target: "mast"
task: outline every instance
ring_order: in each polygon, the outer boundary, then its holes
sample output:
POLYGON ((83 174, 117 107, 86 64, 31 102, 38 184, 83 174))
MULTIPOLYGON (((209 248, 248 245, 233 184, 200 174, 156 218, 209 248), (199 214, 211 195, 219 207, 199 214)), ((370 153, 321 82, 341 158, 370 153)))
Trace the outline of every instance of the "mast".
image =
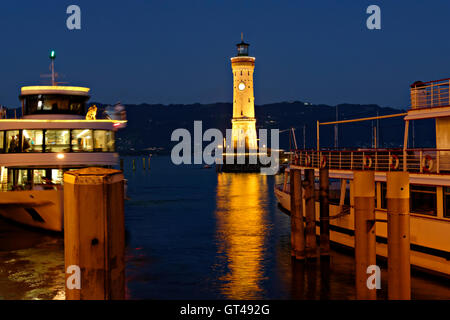
POLYGON ((55 78, 54 61, 56 57, 56 54, 54 50, 51 50, 49 57, 51 60, 51 72, 52 82, 52 86, 55 86, 56 84, 55 78))

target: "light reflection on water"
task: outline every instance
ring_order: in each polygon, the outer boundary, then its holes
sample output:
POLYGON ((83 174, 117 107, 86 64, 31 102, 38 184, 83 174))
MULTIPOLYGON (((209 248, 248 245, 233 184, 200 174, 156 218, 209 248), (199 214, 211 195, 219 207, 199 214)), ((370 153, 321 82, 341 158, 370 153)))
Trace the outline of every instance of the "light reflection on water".
MULTIPOLYGON (((126 228, 128 232, 126 258, 127 297, 134 299, 312 299, 354 299, 354 261, 352 255, 332 250, 330 262, 323 261, 299 263, 292 260, 290 254, 290 221, 288 216, 280 211, 273 193, 273 186, 281 177, 262 176, 258 174, 218 174, 212 169, 190 166, 173 166, 168 157, 152 157, 151 171, 143 171, 138 167, 136 173, 131 170, 131 158, 125 158, 125 174, 128 180, 130 200, 126 202, 126 228)), ((63 238, 22 229, 0 220, 0 299, 50 299, 59 296, 64 287, 64 271, 63 238)), ((450 299, 450 287, 447 280, 434 280, 421 276, 412 276, 412 297, 418 299, 450 299)), ((382 268, 382 289, 379 293, 380 298, 386 298, 387 278, 386 269, 382 268)), ((135 158, 138 165, 142 159, 135 158)))
POLYGON ((219 279, 225 283, 220 289, 222 294, 229 299, 259 299, 264 297, 264 288, 260 285, 264 277, 264 269, 265 239, 267 232, 267 224, 262 220, 265 220, 267 201, 266 195, 268 191, 267 178, 258 174, 218 174, 217 184, 216 209, 215 214, 217 221, 217 229, 216 234, 218 247, 217 256, 226 256, 228 271, 219 279))

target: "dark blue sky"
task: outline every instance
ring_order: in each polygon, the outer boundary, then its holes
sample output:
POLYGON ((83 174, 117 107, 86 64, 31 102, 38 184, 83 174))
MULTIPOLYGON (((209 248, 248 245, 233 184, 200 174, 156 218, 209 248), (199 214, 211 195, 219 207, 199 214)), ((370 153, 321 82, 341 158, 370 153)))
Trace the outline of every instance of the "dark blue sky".
POLYGON ((450 77, 450 0, 371 1, 343 0, 189 0, 67 1, 1 1, 0 6, 1 64, 0 71, 0 104, 18 106, 18 90, 21 85, 40 84, 40 74, 48 73, 48 52, 53 47, 57 53, 56 68, 71 85, 85 85, 92 88, 92 100, 113 103, 119 100, 125 103, 203 103, 232 101, 232 76, 229 58, 235 54, 235 45, 240 39, 240 32, 250 44, 250 54, 256 57, 255 84, 255 104, 294 100, 332 104, 347 103, 376 103, 383 106, 402 107, 408 104, 408 85, 416 80, 430 80, 450 77), (66 7, 72 3, 81 6, 81 31, 69 31, 66 27, 66 7), (366 29, 366 9, 371 3, 381 6, 382 29, 374 31, 366 29))

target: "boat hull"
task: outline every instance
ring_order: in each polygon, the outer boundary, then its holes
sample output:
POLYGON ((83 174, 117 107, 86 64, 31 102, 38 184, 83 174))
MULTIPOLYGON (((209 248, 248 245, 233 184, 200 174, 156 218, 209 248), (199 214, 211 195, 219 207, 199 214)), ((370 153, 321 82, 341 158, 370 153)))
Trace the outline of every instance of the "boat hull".
MULTIPOLYGON (((415 268, 445 276, 450 278, 450 261, 449 244, 445 242, 450 231, 448 223, 413 217, 411 220, 411 265, 415 268), (434 230, 434 232, 428 233, 423 232, 424 228, 434 230)), ((354 248, 354 218, 352 209, 350 214, 343 216, 339 218, 330 220, 330 241, 349 248, 354 248)), ((378 257, 388 258, 387 237, 387 224, 383 221, 387 221, 387 212, 376 210, 376 218, 381 222, 376 222, 376 230, 377 238, 376 251, 378 257)), ((286 211, 290 211, 290 196, 289 192, 283 190, 282 186, 275 186, 274 192, 281 207, 286 211)), ((340 205, 330 205, 330 216, 338 214, 341 210, 340 205)), ((316 214, 316 234, 320 235, 319 215, 316 214)), ((321 212, 319 210, 319 203, 316 201, 316 213, 321 212)))
POLYGON ((59 232, 63 232, 63 188, 52 190, 46 190, 14 191, 0 192, 0 216, 12 221, 25 225, 36 228, 59 232))

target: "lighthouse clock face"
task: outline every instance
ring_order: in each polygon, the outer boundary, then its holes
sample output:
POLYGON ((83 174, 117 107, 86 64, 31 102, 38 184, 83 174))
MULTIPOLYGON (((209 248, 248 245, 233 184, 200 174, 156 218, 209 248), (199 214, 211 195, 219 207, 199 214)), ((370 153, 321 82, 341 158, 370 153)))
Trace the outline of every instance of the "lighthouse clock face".
POLYGON ((241 91, 243 91, 245 88, 246 87, 244 83, 242 82, 238 85, 238 89, 241 91))

